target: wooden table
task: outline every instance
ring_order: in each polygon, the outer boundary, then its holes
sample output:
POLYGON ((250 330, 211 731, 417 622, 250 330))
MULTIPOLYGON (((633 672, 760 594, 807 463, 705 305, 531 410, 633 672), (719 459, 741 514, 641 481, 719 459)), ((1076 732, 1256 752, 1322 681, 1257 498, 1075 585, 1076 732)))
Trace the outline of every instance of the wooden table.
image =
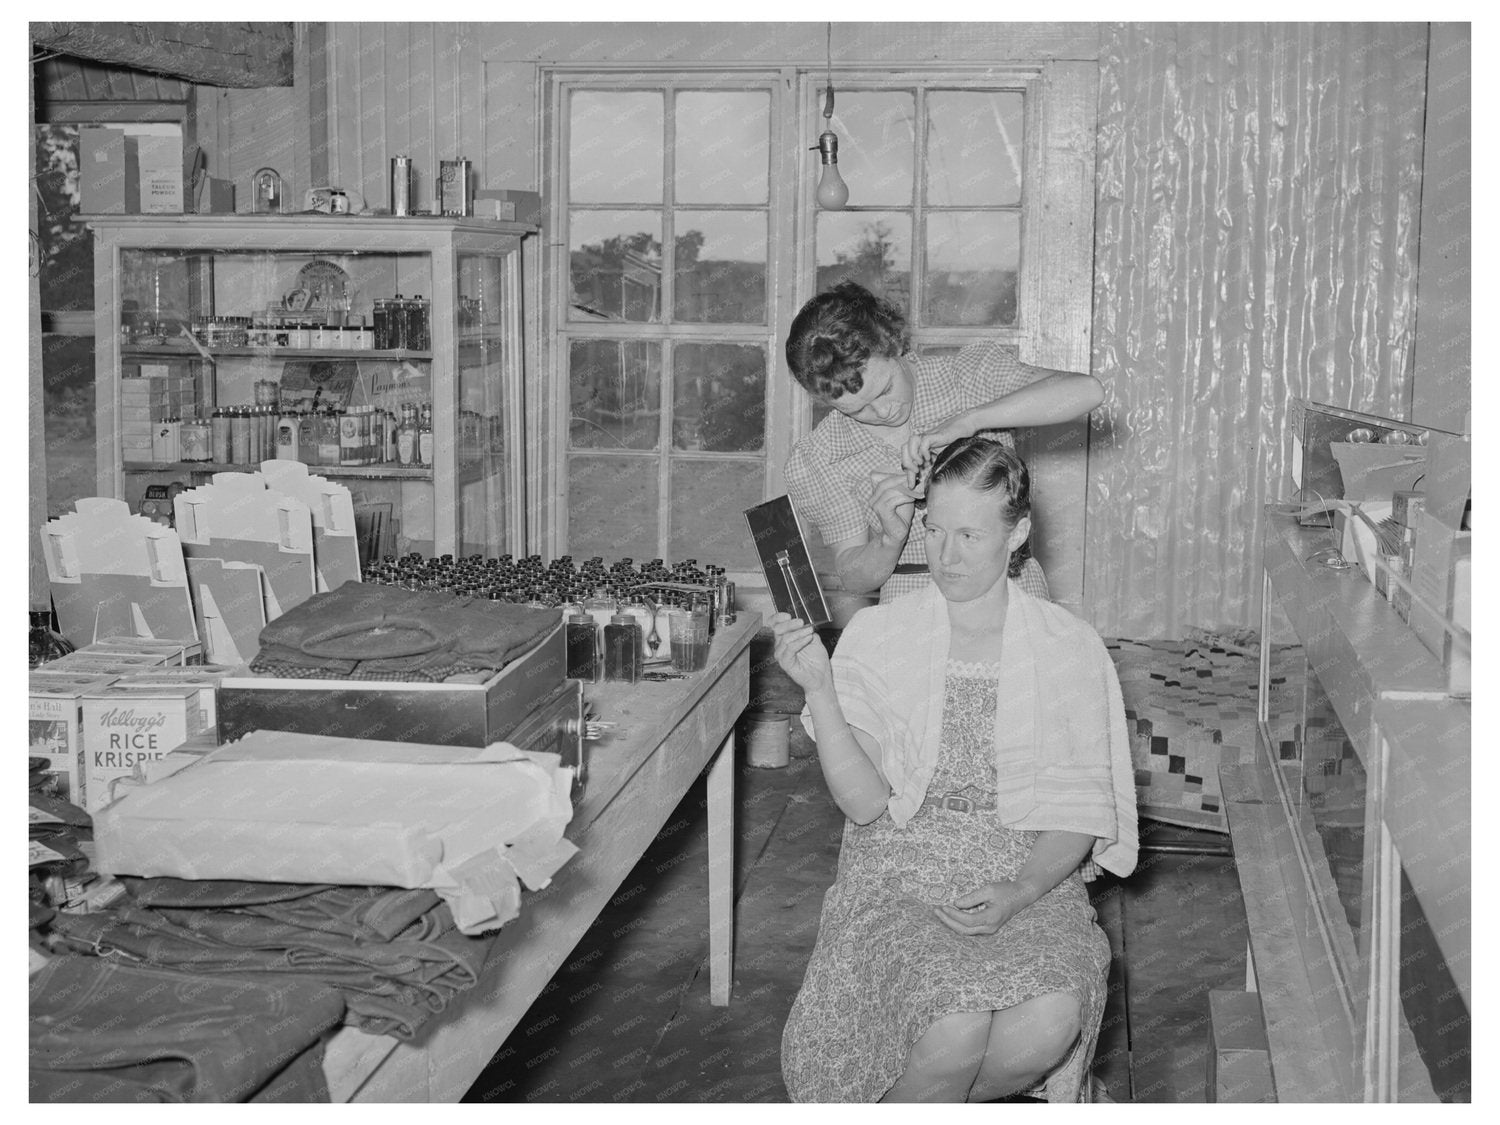
POLYGON ((586 787, 565 836, 581 848, 543 891, 523 893, 520 916, 498 932, 477 986, 457 997, 411 1044, 345 1027, 330 1040, 324 1063, 333 1101, 459 1101, 620 886, 698 776, 708 764, 710 998, 713 1005, 728 1005, 732 980, 734 727, 749 699, 749 643, 761 623, 758 613, 745 613, 715 636, 706 669, 685 679, 655 683, 586 685, 586 696, 597 720, 617 724, 605 739, 588 745, 586 787))

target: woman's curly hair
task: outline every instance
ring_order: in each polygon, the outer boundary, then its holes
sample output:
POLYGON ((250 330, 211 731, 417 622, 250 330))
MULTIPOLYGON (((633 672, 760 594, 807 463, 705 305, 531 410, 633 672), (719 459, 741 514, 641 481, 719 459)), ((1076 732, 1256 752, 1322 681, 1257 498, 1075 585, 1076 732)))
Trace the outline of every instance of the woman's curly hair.
POLYGON ((872 355, 895 359, 910 350, 910 333, 903 311, 853 281, 845 281, 808 301, 794 319, 786 343, 786 358, 792 374, 801 386, 816 398, 830 400, 862 389, 864 365, 872 355))
MULTIPOLYGON (((1029 471, 1024 461, 1005 444, 986 437, 974 436, 958 440, 944 448, 933 463, 927 487, 929 497, 933 487, 944 482, 962 484, 978 492, 997 494, 1002 517, 1007 527, 1013 529, 1021 519, 1031 514, 1029 471)), ((1017 578, 1031 553, 1029 539, 1019 545, 1009 559, 1008 576, 1017 578)))

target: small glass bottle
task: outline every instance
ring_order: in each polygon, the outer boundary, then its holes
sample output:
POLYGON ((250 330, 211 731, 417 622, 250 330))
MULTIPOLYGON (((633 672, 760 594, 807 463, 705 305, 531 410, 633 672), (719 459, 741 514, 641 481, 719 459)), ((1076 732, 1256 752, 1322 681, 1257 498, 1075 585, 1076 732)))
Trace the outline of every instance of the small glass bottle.
POLYGON ((638 681, 640 673, 640 633, 635 619, 626 613, 616 613, 604 628, 605 676, 608 681, 634 684, 638 681))
POLYGON ((430 403, 423 403, 421 409, 418 442, 418 459, 421 466, 429 467, 433 466, 433 443, 432 408, 430 403))
POLYGON ((362 463, 360 407, 351 407, 342 417, 340 423, 340 453, 338 463, 345 466, 354 466, 362 463))
POLYGON ((315 413, 299 411, 296 415, 298 438, 298 460, 310 465, 317 465, 318 421, 315 413))
POLYGON ((319 417, 318 432, 318 449, 317 464, 327 466, 339 465, 341 456, 341 415, 332 408, 325 408, 324 413, 319 417))
POLYGON ((300 460, 300 428, 298 415, 288 410, 277 419, 276 432, 275 455, 276 459, 300 460))
POLYGON ((598 682, 599 670, 597 658, 597 630, 594 620, 587 613, 576 611, 568 615, 565 628, 566 632, 567 677, 587 682, 598 682))
POLYGON ((74 651, 74 645, 53 628, 51 610, 29 610, 29 667, 33 668, 74 651))
POLYGON ((409 402, 401 405, 401 423, 397 431, 397 459, 401 465, 413 465, 417 463, 419 452, 419 431, 415 406, 409 402))

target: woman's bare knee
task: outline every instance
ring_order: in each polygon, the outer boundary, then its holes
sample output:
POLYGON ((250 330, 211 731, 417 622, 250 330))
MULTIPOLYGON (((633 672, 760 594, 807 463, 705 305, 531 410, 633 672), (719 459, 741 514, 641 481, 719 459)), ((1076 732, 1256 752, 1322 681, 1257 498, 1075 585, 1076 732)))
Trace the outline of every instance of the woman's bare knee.
MULTIPOLYGON (((1042 995, 1007 1011, 1013 1014, 1012 1025, 1023 1033, 1026 1039, 1036 1045, 1037 1053, 1059 1056, 1070 1047, 1081 1031, 1081 1013, 1078 998, 1070 993, 1056 992, 1042 995)), ((994 1012, 991 1021, 992 1033, 997 1022, 1007 1012, 994 1012)))
POLYGON ((920 1055, 925 1064, 937 1069, 957 1072, 966 1069, 977 1070, 985 1052, 990 1030, 992 1013, 987 1011, 950 1013, 934 1021, 914 1045, 911 1054, 914 1060, 920 1055))
POLYGON ((992 1012, 986 1054, 971 1090, 972 1100, 986 1100, 1007 1095, 1028 1087, 1043 1079, 1063 1061, 1081 1030, 1080 1007, 1077 998, 1067 993, 1050 993, 1007 1009, 992 1012))

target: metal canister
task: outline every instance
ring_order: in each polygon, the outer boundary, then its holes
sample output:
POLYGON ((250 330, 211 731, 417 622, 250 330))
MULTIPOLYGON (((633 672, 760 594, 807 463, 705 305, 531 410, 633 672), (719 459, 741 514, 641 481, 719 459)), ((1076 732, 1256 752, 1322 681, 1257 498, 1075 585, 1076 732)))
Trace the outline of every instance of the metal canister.
POLYGON ((411 158, 405 155, 392 157, 390 163, 391 184, 390 189, 391 212, 392 216, 408 216, 411 212, 412 184, 413 167, 411 158))

